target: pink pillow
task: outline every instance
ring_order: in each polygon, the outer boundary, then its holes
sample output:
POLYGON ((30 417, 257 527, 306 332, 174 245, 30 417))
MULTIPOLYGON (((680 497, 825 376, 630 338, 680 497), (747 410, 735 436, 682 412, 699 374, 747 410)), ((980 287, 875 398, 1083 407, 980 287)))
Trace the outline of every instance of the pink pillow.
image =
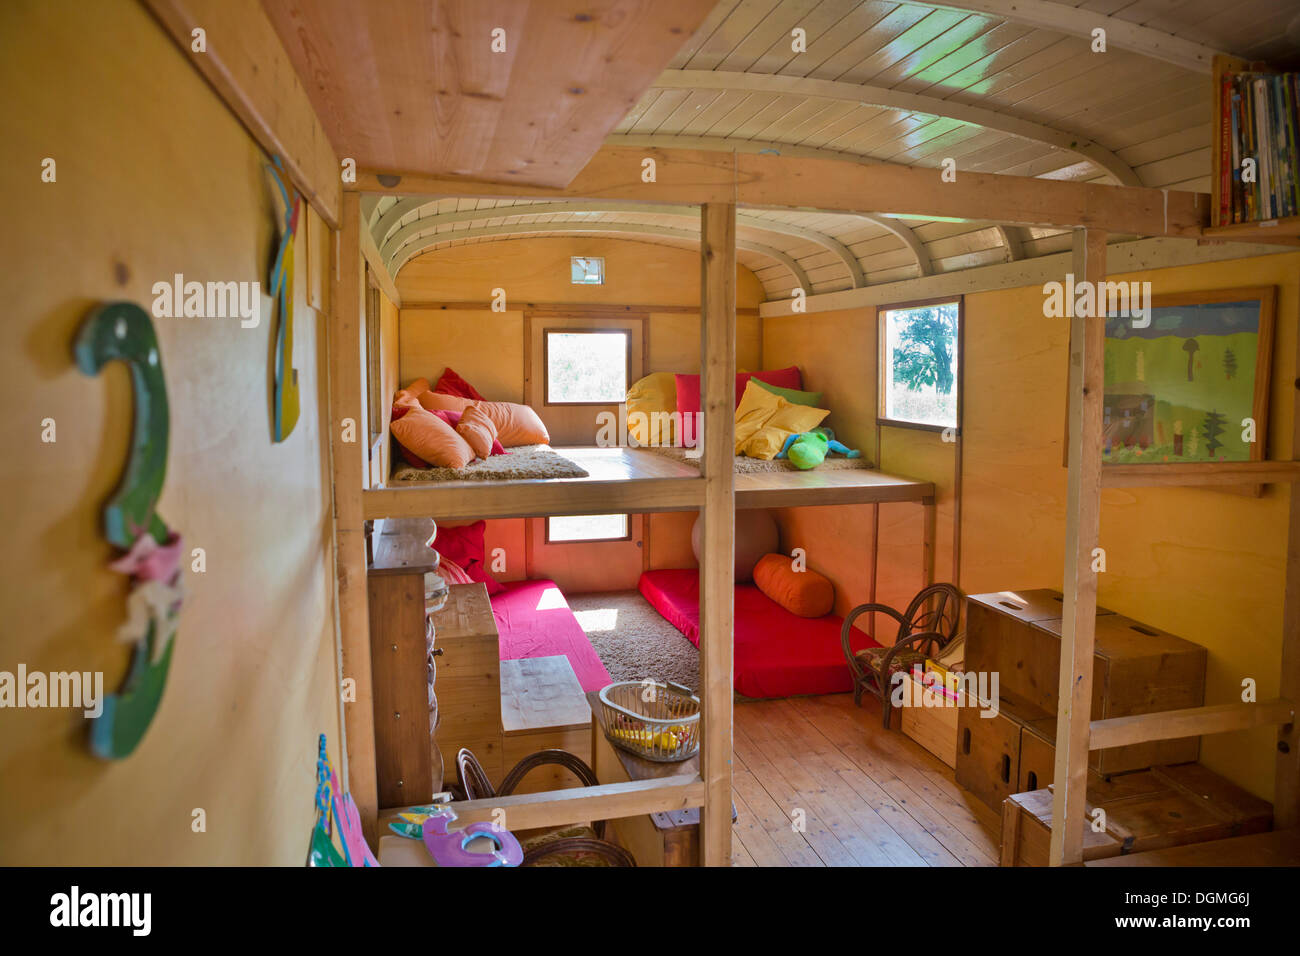
POLYGON ((449 584, 467 584, 476 583, 463 568, 450 559, 441 556, 438 572, 449 584))
POLYGON ((484 397, 470 384, 451 368, 447 367, 433 389, 434 392, 466 398, 478 401, 485 401, 484 397))
MULTIPOLYGON (((784 369, 737 373, 735 385, 735 407, 738 407, 749 379, 754 376, 767 383, 778 387, 802 391, 802 382, 801 373, 796 365, 784 369)), ((701 391, 701 375, 676 374, 675 378, 677 393, 677 410, 684 415, 688 413, 697 413, 702 410, 701 391)))
MULTIPOLYGON (((432 413, 442 419, 454 429, 458 427, 461 417, 461 412, 439 409, 432 413)), ((493 438, 490 455, 505 454, 509 454, 498 439, 493 438)))
POLYGON ((432 545, 444 560, 450 560, 462 568, 472 581, 484 583, 490 596, 506 589, 488 573, 485 561, 484 535, 486 523, 483 519, 467 525, 456 527, 439 526, 432 545))

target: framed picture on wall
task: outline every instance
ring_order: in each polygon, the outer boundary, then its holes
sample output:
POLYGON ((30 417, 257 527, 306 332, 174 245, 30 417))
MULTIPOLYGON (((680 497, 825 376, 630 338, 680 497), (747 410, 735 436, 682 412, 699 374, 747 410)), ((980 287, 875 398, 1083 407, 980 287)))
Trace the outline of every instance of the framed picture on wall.
POLYGON ((1126 316, 1106 319, 1102 459, 1104 465, 1168 465, 1255 461, 1265 459, 1276 287, 1255 287, 1153 297, 1149 320, 1141 326, 1126 316))

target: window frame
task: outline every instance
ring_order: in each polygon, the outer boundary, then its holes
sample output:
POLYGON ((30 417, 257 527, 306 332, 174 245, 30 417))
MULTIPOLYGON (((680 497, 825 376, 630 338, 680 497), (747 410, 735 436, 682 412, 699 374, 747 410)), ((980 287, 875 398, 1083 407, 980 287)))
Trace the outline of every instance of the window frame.
POLYGON ((542 363, 542 379, 541 384, 543 404, 548 407, 605 407, 622 404, 626 397, 626 386, 633 384, 632 371, 632 329, 613 327, 547 327, 541 329, 542 363), (549 393, 549 339, 552 334, 619 334, 625 338, 624 368, 625 384, 624 395, 614 400, 590 401, 551 401, 549 393))
POLYGON ((633 537, 633 525, 631 513, 611 512, 598 515, 567 515, 545 516, 544 541, 545 545, 576 545, 631 541, 633 537), (552 537, 551 530, 551 523, 554 518, 579 517, 600 516, 604 514, 614 514, 623 516, 626 531, 622 536, 612 537, 589 538, 573 539, 565 538, 557 539, 552 537))
POLYGON ((876 425, 880 426, 901 428, 940 433, 952 428, 956 436, 961 436, 963 424, 963 394, 965 361, 964 346, 965 317, 964 312, 964 295, 956 295, 904 301, 876 306, 877 363, 876 376, 876 425), (956 361, 957 365, 954 387, 955 391, 955 425, 942 425, 909 421, 890 418, 885 415, 885 391, 888 342, 886 332, 886 314, 895 311, 954 303, 957 307, 956 361))
POLYGON ((578 256, 570 255, 570 285, 582 287, 603 286, 606 284, 605 256, 578 256), (573 273, 574 261, 579 259, 590 261, 599 261, 600 264, 599 269, 600 277, 598 282, 578 282, 573 280, 573 273))

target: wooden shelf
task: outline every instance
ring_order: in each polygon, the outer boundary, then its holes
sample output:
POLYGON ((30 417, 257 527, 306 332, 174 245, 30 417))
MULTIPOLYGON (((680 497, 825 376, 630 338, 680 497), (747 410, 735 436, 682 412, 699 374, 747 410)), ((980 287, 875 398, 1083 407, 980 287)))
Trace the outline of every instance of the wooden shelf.
POLYGON ((1259 243, 1268 243, 1300 246, 1300 215, 1275 219, 1205 227, 1202 231, 1203 238, 1227 241, 1259 243))
POLYGON ((1300 481, 1300 461, 1259 461, 1255 462, 1216 462, 1168 464, 1147 464, 1105 465, 1101 471, 1101 484, 1103 488, 1174 486, 1192 487, 1284 483, 1300 481))

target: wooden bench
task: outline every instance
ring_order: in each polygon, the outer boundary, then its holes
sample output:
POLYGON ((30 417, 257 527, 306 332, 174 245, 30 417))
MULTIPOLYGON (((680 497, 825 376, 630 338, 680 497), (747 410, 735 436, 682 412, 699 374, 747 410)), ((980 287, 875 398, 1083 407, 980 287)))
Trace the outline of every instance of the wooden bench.
MULTIPOLYGON (((561 749, 577 755, 590 765, 592 761, 591 708, 569 661, 563 654, 545 657, 500 661, 500 710, 503 762, 507 771, 526 756, 545 749, 561 749)), ((517 789, 518 793, 544 792, 578 785, 573 775, 560 767, 542 767, 530 772, 517 789)))

